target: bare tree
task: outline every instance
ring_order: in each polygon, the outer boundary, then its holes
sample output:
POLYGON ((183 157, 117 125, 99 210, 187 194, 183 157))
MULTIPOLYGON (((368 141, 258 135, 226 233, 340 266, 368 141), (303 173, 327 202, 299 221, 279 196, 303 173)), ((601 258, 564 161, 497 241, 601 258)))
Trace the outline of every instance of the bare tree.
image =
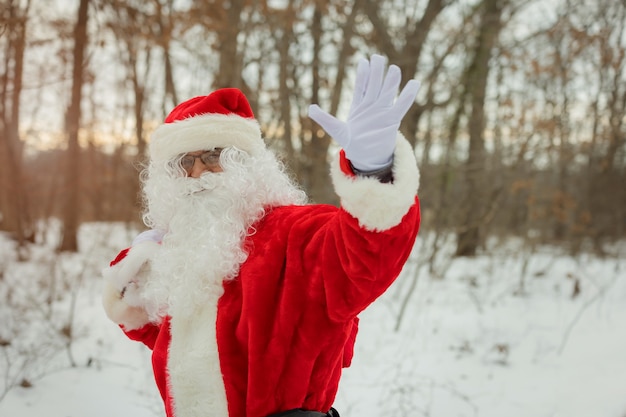
POLYGON ((28 239, 32 239, 34 233, 29 212, 29 207, 26 200, 25 187, 22 171, 22 154, 23 146, 20 136, 20 115, 23 72, 28 18, 30 6, 30 0, 21 7, 17 1, 5 1, 0 16, 0 38, 3 42, 5 60, 0 77, 0 135, 3 139, 0 148, 0 229, 13 233, 20 246, 28 239))
POLYGON ((589 61, 596 64, 589 70, 598 78, 597 94, 590 107, 593 115, 593 124, 592 135, 588 157, 588 172, 589 180, 586 194, 583 199, 583 218, 588 215, 588 221, 594 226, 590 232, 596 250, 602 252, 603 242, 608 239, 619 239, 626 229, 625 219, 626 193, 624 189, 624 156, 626 152, 626 42, 624 37, 626 29, 626 4, 622 2, 600 2, 595 10, 585 15, 601 22, 602 29, 597 36, 588 36, 588 49, 595 52, 589 61), (615 207, 622 207, 622 210, 615 210, 615 207))
POLYGON ((122 59, 127 72, 127 78, 132 87, 133 97, 133 110, 135 125, 135 136, 137 144, 138 161, 142 159, 145 152, 146 142, 144 127, 146 96, 146 85, 151 68, 152 47, 146 27, 149 27, 150 21, 141 11, 132 7, 118 4, 116 0, 112 6, 115 16, 109 24, 122 46, 122 59))
POLYGON ((282 129, 281 135, 281 142, 284 146, 288 159, 295 162, 292 166, 295 166, 297 171, 297 161, 293 144, 292 139, 294 132, 293 126, 292 107, 291 99, 292 93, 290 86, 293 82, 290 60, 290 46, 294 40, 293 26, 296 18, 295 2, 290 2, 284 10, 268 10, 268 20, 274 31, 278 48, 279 59, 278 66, 278 103, 279 125, 282 129))
POLYGON ((485 119, 485 97, 490 68, 490 60, 502 26, 502 10, 508 0, 485 0, 481 3, 483 8, 478 36, 471 63, 467 70, 467 82, 466 87, 471 108, 471 112, 468 124, 469 136, 469 152, 465 167, 465 198, 460 202, 464 213, 462 221, 463 226, 458 234, 456 256, 474 256, 480 242, 480 222, 484 212, 485 205, 483 204, 485 196, 483 189, 485 185, 484 171, 485 159, 484 139, 485 119))
POLYGON ((155 35, 158 43, 162 50, 163 55, 165 95, 163 101, 164 107, 172 107, 178 104, 179 100, 174 79, 174 71, 171 56, 171 44, 174 26, 173 14, 174 10, 173 0, 151 0, 156 10, 155 17, 155 35))
MULTIPOLYGON (((152 34, 151 29, 154 25, 154 16, 142 8, 133 6, 122 0, 107 0, 105 4, 110 15, 107 25, 115 36, 120 52, 119 56, 126 75, 123 84, 123 88, 129 84, 132 88, 132 113, 134 117, 134 134, 137 145, 135 156, 132 160, 133 166, 138 168, 145 162, 147 143, 147 133, 145 128, 146 108, 149 87, 147 86, 152 66, 153 49, 159 43, 152 34)), ((135 203, 139 203, 139 179, 137 175, 127 178, 124 174, 123 165, 128 163, 124 158, 127 148, 123 143, 113 154, 113 160, 111 188, 124 191, 116 200, 121 208, 115 211, 122 213, 131 213, 136 210, 123 210, 129 206, 123 203, 124 199, 135 203)), ((172 97, 176 97, 175 88, 172 80, 166 83, 172 91, 172 97)), ((165 60, 165 68, 171 67, 171 61, 165 60)))
MULTIPOLYGON (((94 89, 82 92, 84 109, 91 109, 93 126, 76 119, 78 83, 73 79, 72 94, 59 95, 57 74, 67 62, 84 69, 85 55, 77 61, 70 48, 62 48, 49 62, 55 68, 44 75, 29 50, 58 42, 50 36, 24 41, 26 18, 29 1, 2 0, 0 42, 5 58, 0 75, 0 207, 3 229, 12 231, 18 240, 28 241, 36 217, 68 216, 61 206, 74 208, 75 225, 68 221, 68 240, 81 219, 125 219, 137 214, 137 172, 132 166, 143 155, 150 127, 174 106, 182 96, 218 87, 240 87, 249 98, 269 145, 278 150, 315 202, 337 203, 327 178, 331 139, 305 116, 312 101, 341 116, 345 108, 355 57, 380 52, 402 68, 404 77, 417 77, 423 83, 419 101, 401 128, 421 156, 422 184, 420 191, 425 220, 443 236, 450 232, 459 234, 458 254, 472 254, 489 234, 533 234, 538 239, 581 244, 590 235, 599 249, 607 240, 624 236, 626 193, 620 184, 624 182, 625 47, 623 39, 626 19, 623 2, 571 0, 558 6, 539 23, 521 17, 516 28, 508 26, 515 7, 523 7, 521 1, 389 0, 300 0, 288 2, 206 0, 201 2, 102 0, 97 3, 114 35, 102 32, 102 47, 89 51, 95 59, 109 61, 123 90, 112 98, 102 94, 98 67, 82 78, 94 89), (59 162, 57 153, 31 159, 41 164, 37 172, 23 168, 24 143, 43 133, 34 125, 51 90, 67 107, 68 163, 59 162), (104 150, 97 127, 105 125, 117 148, 104 150), (71 164, 83 160, 96 167, 101 176, 82 172, 71 164), (66 187, 55 184, 54 166, 65 168, 66 187), (33 207, 28 200, 41 195, 59 200, 33 207), (78 146, 78 125, 90 148, 78 146), (518 29, 532 26, 533 32, 520 38, 518 29), (21 72, 30 77, 22 87, 21 72), (85 191, 75 195, 77 184, 85 191)), ((68 40, 66 20, 42 15, 30 15, 68 40)))
POLYGON ((81 168, 80 163, 79 132, 81 117, 82 90, 84 79, 85 52, 87 47, 87 31, 89 0, 80 0, 77 15, 77 19, 74 29, 74 43, 71 100, 66 115, 66 128, 68 140, 68 147, 66 153, 65 174, 66 196, 63 214, 63 238, 60 245, 59 250, 64 251, 78 251, 77 236, 80 212, 79 201, 80 173, 81 168))
MULTIPOLYGON (((309 141, 303 141, 304 147, 303 157, 306 161, 305 169, 309 194, 312 200, 318 202, 327 202, 329 195, 323 191, 328 190, 327 183, 323 181, 327 175, 320 175, 320 170, 325 173, 327 164, 327 153, 331 140, 322 129, 317 126, 312 125, 307 119, 310 128, 309 141)), ((312 84, 311 89, 311 103, 320 103, 319 91, 321 86, 321 60, 322 38, 323 31, 322 26, 323 15, 320 3, 316 3, 311 24, 311 32, 313 39, 313 55, 311 69, 312 84)))
POLYGON ((222 17, 225 19, 220 22, 220 27, 216 32, 218 40, 216 44, 219 57, 219 67, 213 84, 215 88, 230 87, 236 87, 250 94, 250 90, 244 82, 242 77, 243 63, 243 52, 241 49, 242 45, 238 38, 247 31, 244 10, 250 2, 246 0, 230 0, 228 9, 226 7, 222 17))
MULTIPOLYGON (((330 114, 337 114, 341 103, 342 94, 345 89, 345 80, 347 76, 347 70, 350 59, 355 53, 352 43, 356 33, 356 24, 357 18, 363 7, 365 0, 354 0, 351 9, 346 14, 345 22, 342 26, 342 37, 337 49, 336 70, 330 98, 330 114)), ((331 140, 321 129, 313 128, 313 139, 305 149, 304 156, 309 157, 312 168, 310 193, 314 201, 338 203, 334 194, 330 192, 331 188, 327 174, 327 156, 331 140)), ((314 60, 313 70, 315 82, 313 88, 312 102, 317 103, 319 99, 315 84, 319 87, 319 74, 315 75, 315 71, 319 71, 319 57, 321 45, 319 41, 319 34, 321 34, 321 11, 318 6, 315 13, 320 15, 320 22, 314 17, 312 31, 317 40, 315 49, 317 56, 314 60)))

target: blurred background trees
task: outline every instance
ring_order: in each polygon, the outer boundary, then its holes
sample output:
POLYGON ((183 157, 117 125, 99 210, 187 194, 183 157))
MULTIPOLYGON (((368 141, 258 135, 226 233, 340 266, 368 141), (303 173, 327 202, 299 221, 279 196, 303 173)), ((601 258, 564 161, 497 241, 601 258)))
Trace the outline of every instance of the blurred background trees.
POLYGON ((42 238, 47 220, 59 217, 65 226, 60 250, 75 250, 78 224, 95 221, 141 222, 138 174, 151 132, 176 103, 226 85, 241 88, 249 98, 269 145, 278 152, 315 202, 338 203, 327 174, 329 155, 336 151, 333 142, 305 116, 310 102, 343 116, 347 114, 357 59, 379 52, 402 68, 404 81, 414 77, 423 83, 417 102, 403 123, 402 131, 414 145, 422 174, 421 196, 425 230, 456 236, 458 256, 476 255, 489 237, 521 237, 531 243, 556 243, 574 252, 590 247, 597 251, 626 235, 626 32, 626 2, 619 0, 557 0, 551 1, 491 0, 203 0, 76 0, 72 1, 0 0, 0 53, 4 57, 0 71, 0 230, 10 233, 20 244, 42 238))

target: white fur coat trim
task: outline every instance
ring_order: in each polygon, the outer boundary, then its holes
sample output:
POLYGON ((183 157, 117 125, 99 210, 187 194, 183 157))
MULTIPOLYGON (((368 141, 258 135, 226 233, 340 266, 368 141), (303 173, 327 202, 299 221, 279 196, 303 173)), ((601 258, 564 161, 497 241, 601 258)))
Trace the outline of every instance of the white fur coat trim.
POLYGON ((266 147, 262 137, 260 127, 256 120, 244 118, 237 115, 206 114, 162 125, 155 130, 151 137, 150 150, 150 156, 153 162, 159 163, 166 162, 183 153, 201 150, 209 150, 213 148, 233 146, 252 154, 256 154, 266 147))
POLYGON ((177 314, 174 306, 171 317, 171 340, 168 359, 168 369, 175 413, 176 417, 228 417, 228 410, 225 389, 219 361, 216 333, 217 303, 223 292, 222 285, 218 283, 205 290, 210 292, 207 303, 196 309, 190 316, 177 314))
POLYGON ((342 207, 359 220, 359 224, 367 230, 376 231, 387 230, 399 224, 404 216, 415 202, 420 177, 413 148, 402 135, 398 133, 394 155, 393 170, 393 183, 381 183, 377 178, 369 177, 351 177, 343 173, 340 167, 339 158, 336 158, 331 167, 331 176, 337 193, 341 200, 342 207))

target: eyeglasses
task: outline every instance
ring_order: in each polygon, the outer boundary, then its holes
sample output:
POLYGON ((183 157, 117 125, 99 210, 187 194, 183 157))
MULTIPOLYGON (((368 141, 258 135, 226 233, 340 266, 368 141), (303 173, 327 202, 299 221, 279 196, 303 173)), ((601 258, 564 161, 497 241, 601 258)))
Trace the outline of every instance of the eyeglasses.
POLYGON ((186 174, 191 174, 196 159, 200 159, 203 164, 210 170, 221 168, 220 163, 220 156, 223 148, 217 148, 204 152, 199 155, 184 154, 180 159, 180 166, 188 173, 186 174))

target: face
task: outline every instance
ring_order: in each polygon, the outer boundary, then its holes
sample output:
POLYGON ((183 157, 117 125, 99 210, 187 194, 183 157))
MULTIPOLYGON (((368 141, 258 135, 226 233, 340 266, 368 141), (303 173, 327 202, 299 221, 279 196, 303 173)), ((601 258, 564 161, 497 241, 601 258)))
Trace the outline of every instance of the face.
POLYGON ((220 155, 222 151, 222 148, 216 148, 211 150, 205 151, 204 150, 196 151, 184 154, 180 160, 180 165, 186 173, 188 177, 195 178, 199 178, 204 172, 214 172, 212 173, 222 172, 223 170, 220 164, 220 155))

